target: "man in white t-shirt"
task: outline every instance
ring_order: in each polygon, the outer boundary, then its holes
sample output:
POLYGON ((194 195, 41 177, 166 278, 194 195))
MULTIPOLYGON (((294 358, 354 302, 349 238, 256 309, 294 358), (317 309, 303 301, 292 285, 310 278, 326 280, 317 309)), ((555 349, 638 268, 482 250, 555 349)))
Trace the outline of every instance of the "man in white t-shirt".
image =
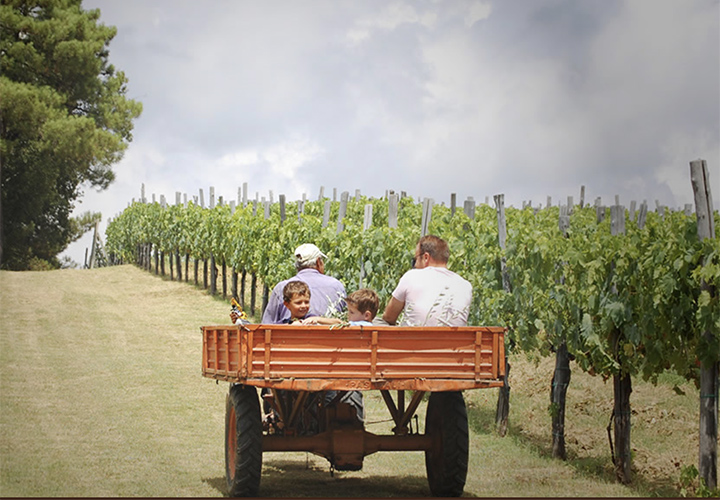
POLYGON ((414 267, 402 276, 381 318, 390 325, 395 325, 400 314, 404 310, 401 326, 466 326, 472 295, 472 285, 465 279, 448 269, 449 249, 446 241, 434 235, 426 235, 419 240, 415 250, 414 267))

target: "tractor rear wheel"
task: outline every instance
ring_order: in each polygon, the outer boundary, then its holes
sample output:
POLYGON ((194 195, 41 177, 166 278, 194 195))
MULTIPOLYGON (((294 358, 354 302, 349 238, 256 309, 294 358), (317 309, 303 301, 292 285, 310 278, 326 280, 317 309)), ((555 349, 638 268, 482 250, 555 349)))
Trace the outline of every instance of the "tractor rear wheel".
POLYGON ((431 449, 425 452, 426 471, 431 492, 434 496, 445 497, 456 497, 462 494, 466 480, 468 467, 469 440, 467 412, 462 392, 435 392, 430 395, 427 407, 425 433, 431 436, 433 444, 431 449))
POLYGON ((256 390, 253 386, 231 385, 226 401, 226 417, 225 442, 226 474, 229 496, 234 497, 242 497, 257 496, 260 482, 262 463, 262 425, 259 401, 256 390))

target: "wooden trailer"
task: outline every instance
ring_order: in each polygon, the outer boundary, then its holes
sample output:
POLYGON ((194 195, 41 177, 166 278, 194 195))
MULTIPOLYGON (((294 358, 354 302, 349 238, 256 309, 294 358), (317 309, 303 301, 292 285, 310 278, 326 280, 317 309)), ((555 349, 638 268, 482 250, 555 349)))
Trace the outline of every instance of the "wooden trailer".
POLYGON ((467 473, 468 453, 468 423, 462 391, 502 386, 505 374, 504 327, 428 327, 350 326, 340 327, 250 324, 243 326, 203 326, 203 376, 230 382, 226 405, 226 474, 230 496, 256 496, 259 491, 263 451, 305 451, 327 458, 332 470, 360 470, 365 456, 381 451, 424 451, 430 491, 436 496, 459 496, 463 490, 467 473), (391 435, 376 435, 365 430, 357 404, 356 391, 379 390, 395 424, 391 435), (412 419, 425 393, 429 393, 424 434, 412 425, 412 419))

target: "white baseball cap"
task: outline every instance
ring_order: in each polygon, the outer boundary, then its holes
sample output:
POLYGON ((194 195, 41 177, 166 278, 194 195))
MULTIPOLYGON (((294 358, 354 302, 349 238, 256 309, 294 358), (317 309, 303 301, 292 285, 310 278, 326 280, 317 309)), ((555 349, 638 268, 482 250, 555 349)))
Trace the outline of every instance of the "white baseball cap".
POLYGON ((309 243, 305 243, 296 248, 295 253, 294 251, 297 266, 303 267, 313 263, 320 257, 327 258, 327 256, 319 250, 319 249, 316 245, 309 243))

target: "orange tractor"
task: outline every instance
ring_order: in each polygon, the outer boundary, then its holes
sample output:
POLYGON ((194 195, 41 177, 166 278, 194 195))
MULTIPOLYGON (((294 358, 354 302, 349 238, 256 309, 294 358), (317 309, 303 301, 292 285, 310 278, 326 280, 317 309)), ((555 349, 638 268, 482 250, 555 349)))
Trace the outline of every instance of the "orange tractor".
POLYGON ((231 496, 256 496, 259 492, 263 453, 277 451, 305 451, 324 457, 330 462, 331 470, 360 470, 365 456, 381 451, 424 451, 430 491, 436 496, 459 496, 463 492, 468 466, 468 420, 462 390, 502 386, 505 373, 504 327, 421 327, 359 326, 341 327, 248 324, 237 326, 203 326, 203 376, 231 382, 226 402, 225 454, 228 489, 231 496), (349 394, 378 389, 395 424, 391 435, 377 435, 367 431, 349 394), (412 419, 426 392, 428 396, 424 433, 412 424, 412 419), (262 390, 262 405, 258 394, 258 387, 262 390), (406 390, 411 394, 406 402, 406 390))

